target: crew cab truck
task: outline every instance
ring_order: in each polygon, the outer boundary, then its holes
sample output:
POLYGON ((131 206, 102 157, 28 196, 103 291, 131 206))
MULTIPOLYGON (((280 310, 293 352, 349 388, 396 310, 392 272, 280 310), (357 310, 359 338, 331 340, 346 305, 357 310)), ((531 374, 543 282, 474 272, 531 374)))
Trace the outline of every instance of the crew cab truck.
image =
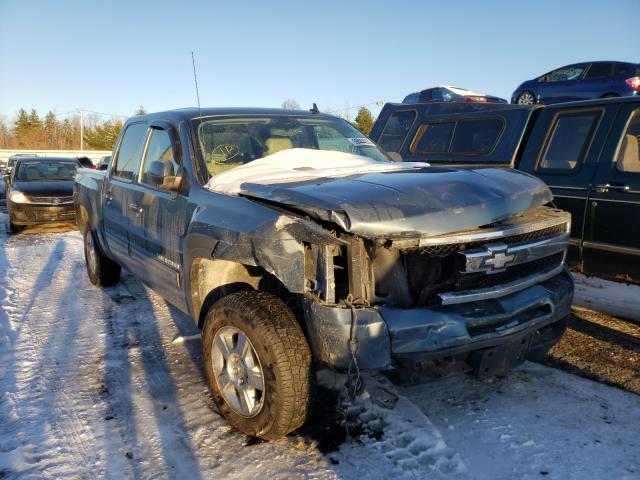
POLYGON ((371 132, 371 139, 388 152, 406 161, 426 161, 434 165, 469 168, 488 167, 509 167, 533 174, 547 183, 553 192, 555 206, 572 213, 572 226, 568 259, 570 264, 587 274, 640 283, 640 228, 637 223, 640 214, 640 98, 603 99, 532 107, 520 105, 458 107, 454 111, 445 104, 426 106, 422 105, 386 104, 371 132))
POLYGON ((134 117, 127 121, 117 141, 107 171, 80 170, 75 181, 76 217, 84 242, 88 277, 97 286, 114 285, 123 266, 173 304, 190 315, 201 329, 205 376, 218 409, 232 425, 249 435, 271 440, 303 425, 310 405, 315 370, 324 366, 345 371, 356 362, 360 369, 386 370, 398 367, 472 370, 481 376, 503 372, 527 358, 541 356, 562 336, 572 300, 573 283, 564 266, 570 222, 569 215, 551 206, 551 191, 533 175, 504 169, 460 170, 394 162, 346 121, 319 112, 260 109, 185 109, 134 117), (220 179, 235 175, 228 189, 220 179), (339 168, 343 158, 351 166, 346 170, 339 168), (290 173, 273 173, 278 165, 290 173), (315 159, 303 167, 300 159, 315 159))

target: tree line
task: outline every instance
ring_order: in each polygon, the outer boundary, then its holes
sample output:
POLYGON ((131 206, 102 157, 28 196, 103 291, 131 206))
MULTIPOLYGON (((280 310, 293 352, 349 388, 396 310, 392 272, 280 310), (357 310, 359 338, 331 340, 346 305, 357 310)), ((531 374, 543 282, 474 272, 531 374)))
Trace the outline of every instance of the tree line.
MULTIPOLYGON (((35 108, 28 112, 22 107, 18 112, 16 119, 13 123, 8 123, 0 119, 0 148, 13 149, 76 150, 80 149, 80 116, 67 117, 63 119, 58 119, 55 112, 49 111, 41 117, 35 108)), ((90 115, 84 118, 83 136, 84 148, 92 150, 111 150, 123 126, 123 121, 119 119, 111 119, 104 121, 94 115, 90 115)), ((368 136, 374 123, 374 118, 369 110, 365 107, 360 107, 353 125, 368 136)), ((282 108, 297 109, 301 108, 295 100, 289 99, 282 103, 282 108)), ((138 115, 147 113, 141 105, 133 114, 138 115)))
MULTIPOLYGON (((360 106, 358 110, 357 114, 353 122, 350 123, 366 135, 369 135, 373 127, 375 120, 370 110, 363 106, 360 106)), ((285 109, 300 109, 299 103, 293 99, 287 99, 282 102, 281 107, 285 109)), ((343 116, 339 112, 337 116, 343 116)), ((344 118, 349 122, 349 118, 344 118)))
MULTIPOLYGON (((80 149, 80 133, 81 129, 79 116, 69 117, 58 119, 55 113, 50 111, 41 117, 35 108, 28 112, 21 107, 14 122, 10 124, 0 120, 0 148, 14 149, 75 150, 80 149)), ((122 119, 110 119, 102 122, 96 115, 90 115, 84 118, 83 138, 85 149, 94 150, 111 150, 123 126, 122 119)), ((146 113, 143 107, 136 109, 135 116, 146 113)))

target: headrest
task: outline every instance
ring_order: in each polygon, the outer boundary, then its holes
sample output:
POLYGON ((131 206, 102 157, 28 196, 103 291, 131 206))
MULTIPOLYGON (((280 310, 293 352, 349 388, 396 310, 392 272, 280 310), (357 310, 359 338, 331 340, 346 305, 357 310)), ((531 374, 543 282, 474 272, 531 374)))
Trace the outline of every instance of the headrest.
POLYGON ((266 140, 265 145, 265 150, 262 154, 265 156, 273 154, 283 150, 292 149, 293 145, 289 138, 279 137, 271 137, 266 140))

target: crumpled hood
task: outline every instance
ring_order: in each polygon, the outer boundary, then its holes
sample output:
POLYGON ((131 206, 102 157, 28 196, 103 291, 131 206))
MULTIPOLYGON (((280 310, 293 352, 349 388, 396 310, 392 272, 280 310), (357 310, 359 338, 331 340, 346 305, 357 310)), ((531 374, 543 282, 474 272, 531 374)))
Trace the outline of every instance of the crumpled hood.
POLYGON ((503 220, 508 217, 545 204, 552 200, 552 194, 546 185, 536 178, 520 171, 496 168, 460 170, 435 167, 426 167, 405 172, 367 173, 345 177, 318 179, 287 183, 243 183, 238 194, 248 197, 286 205, 321 220, 334 222, 345 230, 366 238, 379 238, 409 236, 433 236, 472 229, 503 220))

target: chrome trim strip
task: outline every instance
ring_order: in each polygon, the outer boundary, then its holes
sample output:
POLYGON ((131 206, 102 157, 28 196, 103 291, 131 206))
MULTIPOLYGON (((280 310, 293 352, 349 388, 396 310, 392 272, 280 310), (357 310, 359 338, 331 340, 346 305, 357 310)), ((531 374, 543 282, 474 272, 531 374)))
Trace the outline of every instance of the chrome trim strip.
POLYGON ((549 256, 566 250, 568 245, 569 233, 563 235, 552 237, 529 243, 511 246, 499 242, 491 244, 487 244, 485 248, 479 250, 461 253, 465 258, 465 273, 478 272, 484 272, 491 274, 505 271, 507 267, 525 263, 549 256))
POLYGON ((589 248, 623 254, 631 255, 640 256, 640 249, 637 248, 615 245, 601 242, 587 241, 583 241, 583 248, 589 248))
POLYGON ((549 279, 561 273, 564 268, 564 260, 561 264, 548 272, 534 275, 505 284, 499 286, 482 289, 470 290, 459 292, 449 292, 437 294, 441 301, 442 305, 450 305, 502 297, 519 291, 532 286, 549 279))
MULTIPOLYGON (((501 223, 499 227, 493 228, 469 231, 428 238, 419 238, 419 247, 442 245, 460 244, 483 241, 496 240, 511 236, 528 233, 564 224, 566 224, 566 232, 570 232, 571 222, 571 213, 547 207, 543 207, 535 211, 506 220, 501 223)), ((394 241, 394 245, 402 248, 401 241, 394 241)))

